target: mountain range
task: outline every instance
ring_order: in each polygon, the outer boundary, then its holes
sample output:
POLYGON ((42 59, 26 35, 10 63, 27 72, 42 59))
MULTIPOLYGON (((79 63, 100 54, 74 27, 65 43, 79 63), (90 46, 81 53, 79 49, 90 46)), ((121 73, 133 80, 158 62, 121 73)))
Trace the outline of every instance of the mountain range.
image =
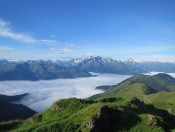
POLYGON ((119 60, 115 60, 111 58, 103 58, 99 56, 95 57, 92 56, 84 59, 75 59, 65 62, 57 62, 61 65, 66 66, 75 66, 81 69, 86 70, 90 72, 106 73, 123 74, 134 74, 152 72, 175 72, 175 62, 167 62, 151 61, 137 60, 129 59, 125 61, 119 60))
POLYGON ((172 77, 166 74, 161 73, 153 76, 139 74, 125 80, 119 84, 115 86, 113 86, 105 92, 101 94, 95 95, 88 99, 75 99, 77 98, 62 99, 54 103, 50 108, 39 114, 36 114, 32 117, 24 121, 18 120, 0 123, 0 130, 7 131, 19 131, 23 132, 40 131, 55 131, 60 132, 64 131, 69 132, 75 131, 86 132, 106 132, 127 131, 134 132, 138 131, 153 132, 166 132, 175 131, 175 78, 172 77))
POLYGON ((95 57, 91 56, 90 57, 83 59, 73 59, 68 61, 52 60, 38 60, 20 61, 16 61, 0 60, 0 80, 40 80, 40 79, 44 80, 62 78, 70 78, 83 77, 87 77, 92 76, 89 72, 105 73, 122 74, 126 74, 130 75, 142 73, 155 72, 164 72, 168 73, 175 72, 175 62, 170 62, 148 61, 128 59, 127 61, 118 60, 115 60, 111 58, 103 58, 99 56, 95 57))
POLYGON ((23 62, 25 61, 19 61, 15 62, 13 61, 1 60, 0 63, 0 79, 1 81, 6 80, 29 80, 33 81, 40 80, 47 80, 61 78, 71 78, 84 77, 88 77, 92 76, 91 74, 84 70, 82 70, 76 67, 71 66, 69 67, 64 67, 54 63, 52 63, 48 61, 41 61, 43 60, 37 61, 29 61, 23 62))

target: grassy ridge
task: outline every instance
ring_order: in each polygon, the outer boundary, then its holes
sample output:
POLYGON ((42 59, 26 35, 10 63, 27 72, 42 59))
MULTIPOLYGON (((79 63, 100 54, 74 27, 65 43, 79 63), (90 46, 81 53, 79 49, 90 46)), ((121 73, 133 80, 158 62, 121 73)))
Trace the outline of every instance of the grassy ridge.
POLYGON ((61 100, 55 103, 48 109, 42 113, 34 116, 23 122, 19 121, 13 122, 0 123, 1 130, 9 130, 19 132, 29 132, 33 131, 38 132, 43 131, 72 132, 88 132, 92 131, 97 132, 103 131, 107 132, 126 131, 145 131, 156 132, 170 131, 175 128, 175 124, 174 115, 170 114, 169 112, 162 109, 158 109, 151 105, 147 105, 143 102, 135 98, 128 98, 113 97, 109 98, 105 98, 96 100, 78 99, 74 98, 61 100), (15 124, 16 122, 16 126, 11 124, 15 124))

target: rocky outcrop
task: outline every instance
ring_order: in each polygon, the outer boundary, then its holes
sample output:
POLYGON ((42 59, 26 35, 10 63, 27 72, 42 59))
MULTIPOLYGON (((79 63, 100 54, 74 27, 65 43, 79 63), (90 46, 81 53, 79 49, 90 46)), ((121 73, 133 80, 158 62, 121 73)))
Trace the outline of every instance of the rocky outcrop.
POLYGON ((163 119, 154 115, 149 115, 147 120, 149 125, 153 127, 156 126, 161 126, 163 122, 163 119))

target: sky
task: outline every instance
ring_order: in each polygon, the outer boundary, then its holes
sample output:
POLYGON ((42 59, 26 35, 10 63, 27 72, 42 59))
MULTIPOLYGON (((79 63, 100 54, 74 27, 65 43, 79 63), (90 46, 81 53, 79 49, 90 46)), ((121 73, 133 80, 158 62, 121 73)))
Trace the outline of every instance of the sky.
POLYGON ((75 58, 84 58, 88 56, 94 56, 111 57, 114 59, 121 59, 125 60, 129 58, 156 61, 175 61, 175 0, 0 0, 0 59, 20 60, 43 59, 50 59, 69 60, 75 58))

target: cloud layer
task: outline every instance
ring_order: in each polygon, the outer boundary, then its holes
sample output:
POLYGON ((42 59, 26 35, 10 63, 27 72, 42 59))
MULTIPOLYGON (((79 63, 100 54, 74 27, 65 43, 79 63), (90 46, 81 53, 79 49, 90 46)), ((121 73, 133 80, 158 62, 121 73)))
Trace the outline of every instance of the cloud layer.
POLYGON ((39 43, 44 44, 54 44, 58 42, 54 40, 47 40, 45 39, 41 40, 33 38, 31 35, 24 33, 22 33, 16 32, 12 30, 10 22, 8 22, 4 20, 1 18, 0 19, 0 36, 3 37, 12 39, 23 42, 27 43, 31 43, 35 44, 39 43))
MULTIPOLYGON (((11 95, 16 95, 25 93, 29 93, 30 95, 20 102, 21 103, 39 112, 41 112, 49 107, 56 101, 59 99, 74 97, 81 98, 86 98, 96 94, 104 92, 100 90, 96 90, 95 87, 102 85, 110 85, 117 84, 131 76, 127 75, 123 75, 109 74, 103 74, 95 73, 99 76, 93 77, 82 78, 74 79, 60 79, 43 81, 33 81, 35 82, 29 81, 1 81, 0 84, 0 94, 11 95)), ((152 73, 147 73, 147 75, 154 75, 158 73, 156 72, 150 72, 152 73)), ((167 73, 170 75, 174 77, 175 77, 175 73, 167 73)))
POLYGON ((83 78, 73 79, 60 79, 44 81, 37 81, 33 82, 29 81, 4 81, 0 82, 0 94, 10 95, 14 95, 26 93, 27 93, 31 94, 25 98, 21 103, 39 112, 43 111, 44 110, 53 104, 53 102, 57 101, 59 99, 73 97, 82 98, 86 98, 95 94, 97 94, 102 92, 104 92, 100 90, 96 90, 95 87, 102 85, 111 85, 116 84, 131 76, 126 75, 122 75, 104 74, 98 74, 98 76, 94 77, 83 78))

